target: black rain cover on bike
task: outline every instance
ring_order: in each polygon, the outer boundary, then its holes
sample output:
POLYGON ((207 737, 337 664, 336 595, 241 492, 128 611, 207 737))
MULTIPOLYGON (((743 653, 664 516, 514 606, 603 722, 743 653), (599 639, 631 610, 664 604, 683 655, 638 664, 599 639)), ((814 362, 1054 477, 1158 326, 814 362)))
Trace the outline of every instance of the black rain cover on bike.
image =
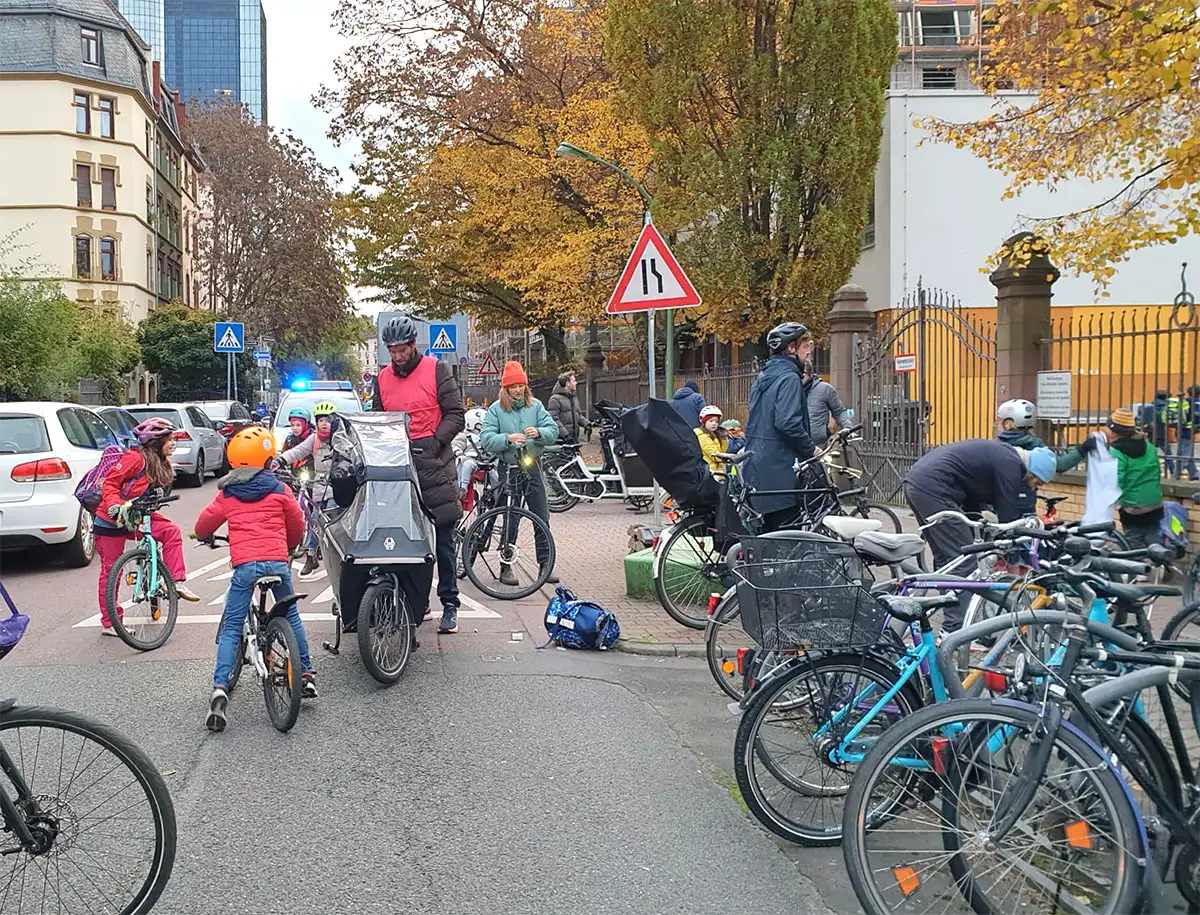
POLYGON ((675 500, 684 505, 716 505, 719 498, 719 487, 702 455, 699 442, 693 430, 668 401, 651 398, 648 403, 628 410, 621 415, 621 427, 625 437, 657 481, 675 500))

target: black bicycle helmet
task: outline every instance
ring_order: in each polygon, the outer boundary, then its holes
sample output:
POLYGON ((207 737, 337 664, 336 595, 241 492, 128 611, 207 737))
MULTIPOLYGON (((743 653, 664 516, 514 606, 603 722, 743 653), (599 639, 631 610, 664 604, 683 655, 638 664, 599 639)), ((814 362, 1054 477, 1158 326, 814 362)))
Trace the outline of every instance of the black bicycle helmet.
POLYGON ((415 342, 418 334, 416 323, 408 315, 399 315, 388 320, 382 331, 382 339, 385 346, 390 346, 415 342))
POLYGON ((797 322, 785 322, 771 329, 767 335, 767 347, 772 354, 784 352, 790 343, 803 339, 808 333, 807 327, 797 322))

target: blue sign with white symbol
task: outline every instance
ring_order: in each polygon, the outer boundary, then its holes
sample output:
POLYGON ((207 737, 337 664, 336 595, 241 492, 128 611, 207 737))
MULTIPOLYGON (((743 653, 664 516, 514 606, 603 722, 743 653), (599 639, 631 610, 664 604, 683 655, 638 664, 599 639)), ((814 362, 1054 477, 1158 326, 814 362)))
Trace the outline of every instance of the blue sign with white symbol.
POLYGON ((252 354, 256 360, 271 360, 271 354, 270 350, 257 350, 252 354))
POLYGON ((457 325, 453 323, 435 324, 430 323, 429 328, 430 349, 433 353, 452 352, 457 351, 457 325))
POLYGON ((244 323, 219 322, 214 325, 214 351, 218 353, 240 353, 244 351, 244 323))

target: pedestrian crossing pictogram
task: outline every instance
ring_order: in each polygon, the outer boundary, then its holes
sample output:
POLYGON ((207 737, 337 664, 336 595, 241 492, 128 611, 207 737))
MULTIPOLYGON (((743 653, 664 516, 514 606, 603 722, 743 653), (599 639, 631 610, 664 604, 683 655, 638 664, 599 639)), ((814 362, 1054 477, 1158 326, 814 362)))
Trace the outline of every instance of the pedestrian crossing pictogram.
POLYGON ((231 328, 227 328, 224 335, 221 339, 219 343, 220 348, 225 349, 236 349, 238 346, 238 341, 236 336, 231 328))
POLYGON ((451 351, 455 350, 455 343, 451 340, 448 331, 443 326, 439 331, 433 343, 431 344, 430 349, 436 351, 451 351))

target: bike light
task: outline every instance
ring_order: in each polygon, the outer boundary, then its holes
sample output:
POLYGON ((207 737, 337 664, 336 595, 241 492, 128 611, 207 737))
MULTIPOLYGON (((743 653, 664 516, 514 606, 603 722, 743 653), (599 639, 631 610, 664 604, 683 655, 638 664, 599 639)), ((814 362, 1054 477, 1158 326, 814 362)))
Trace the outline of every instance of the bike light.
POLYGON ((14 482, 23 483, 46 481, 66 480, 71 478, 71 471, 66 462, 59 458, 49 458, 23 463, 16 466, 10 471, 10 477, 14 482))
POLYGON ((711 593, 708 601, 707 614, 708 616, 712 616, 720 600, 720 595, 715 592, 711 593))
POLYGON ((999 671, 989 670, 984 672, 984 679, 986 687, 993 692, 1006 692, 1008 685, 1008 679, 1005 673, 999 671))
POLYGON ((738 648, 736 654, 736 670, 739 675, 744 675, 745 671, 745 661, 749 649, 743 648, 738 648))
POLYGON ((528 455, 524 455, 521 459, 521 465, 526 468, 533 466, 534 461, 532 457, 528 455))

